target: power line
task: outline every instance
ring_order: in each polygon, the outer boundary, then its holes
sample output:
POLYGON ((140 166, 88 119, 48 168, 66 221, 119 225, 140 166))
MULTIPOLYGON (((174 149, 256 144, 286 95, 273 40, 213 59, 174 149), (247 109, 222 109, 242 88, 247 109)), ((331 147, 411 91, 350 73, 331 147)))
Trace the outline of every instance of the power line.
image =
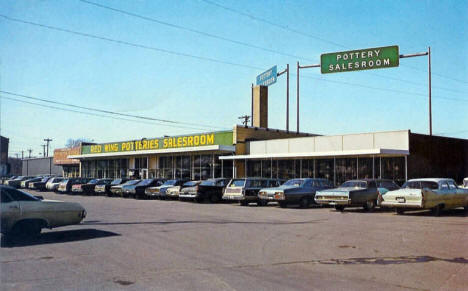
MULTIPOLYGON (((213 1, 209 0, 200 0, 208 4, 231 12, 248 18, 254 20, 265 23, 296 34, 304 36, 321 41, 325 43, 331 44, 335 46, 347 49, 351 49, 350 47, 316 36, 297 30, 285 25, 282 25, 272 21, 258 17, 252 14, 248 13, 229 7, 223 5, 213 1)), ((462 83, 468 84, 468 82, 466 81, 448 77, 437 73, 432 72, 432 74, 447 79, 462 83)), ((405 67, 420 71, 427 72, 426 70, 416 68, 409 66, 405 65, 402 67, 405 67)))
MULTIPOLYGON (((227 62, 220 60, 196 56, 188 54, 175 52, 157 48, 132 43, 113 39, 70 30, 36 23, 13 18, 0 14, 0 17, 3 17, 8 20, 45 28, 58 31, 65 32, 78 35, 112 42, 136 47, 153 50, 183 56, 209 61, 253 69, 258 70, 265 70, 262 68, 244 64, 227 62)), ((311 77, 303 74, 304 77, 327 82, 339 83, 348 85, 377 90, 401 93, 406 94, 423 96, 423 94, 408 92, 397 90, 374 87, 353 83, 347 82, 343 82, 311 77)), ((464 99, 441 97, 433 97, 436 98, 457 101, 461 101, 465 102, 468 100, 464 99)), ((105 113, 123 115, 133 117, 135 116, 121 113, 111 113, 104 110, 98 110, 105 113)), ((167 122, 174 122, 174 121, 154 119, 149 119, 152 120, 167 122)), ((18 94, 10 93, 14 95, 27 98, 18 94)), ((76 107, 79 108, 91 110, 85 107, 76 107)), ((10 92, 0 91, 8 94, 10 92)), ((205 126, 204 124, 199 126, 205 126)))
POLYGON ((311 61, 313 61, 310 59, 280 51, 259 46, 238 40, 228 38, 223 36, 217 35, 203 31, 194 29, 189 27, 174 24, 151 17, 140 15, 135 13, 120 9, 89 1, 85 0, 78 0, 84 3, 98 7, 116 12, 148 21, 156 23, 177 29, 182 30, 201 35, 207 37, 216 39, 232 43, 243 46, 261 50, 285 56, 311 61))
POLYGON ((254 15, 237 10, 220 4, 216 2, 208 0, 200 0, 206 3, 223 9, 246 17, 257 21, 263 22, 287 31, 314 39, 321 41, 325 43, 331 44, 335 46, 343 48, 348 48, 345 46, 340 44, 320 37, 305 33, 301 31, 294 29, 291 28, 285 25, 282 25, 272 21, 255 16, 254 15))
POLYGON ((139 120, 134 120, 118 117, 99 114, 88 112, 79 111, 70 109, 47 105, 35 103, 18 99, 9 97, 3 96, 0 95, 0 98, 10 100, 27 104, 34 105, 46 108, 65 111, 82 114, 93 116, 108 118, 113 119, 146 124, 150 124, 152 125, 156 124, 164 126, 180 128, 193 129, 200 130, 205 130, 207 129, 177 125, 162 124, 153 122, 147 122, 139 120))
MULTIPOLYGON (((213 128, 214 126, 192 123, 178 121, 166 120, 143 116, 128 114, 111 111, 94 108, 75 105, 73 104, 59 102, 57 101, 40 98, 25 95, 11 92, 7 91, 0 90, 0 93, 11 95, 34 100, 39 101, 50 103, 57 105, 62 105, 80 109, 82 109, 116 115, 141 119, 160 122, 166 123, 177 124, 182 124, 195 125, 203 127, 213 128)), ((222 127, 217 127, 220 128, 222 127)))
POLYGON ((96 35, 57 27, 38 23, 28 21, 10 17, 2 14, 0 16, 9 21, 21 23, 40 27, 52 30, 64 32, 90 38, 102 40, 115 43, 134 47, 156 51, 168 54, 180 56, 217 63, 246 68, 257 70, 263 70, 263 68, 221 60, 207 57, 194 55, 186 53, 179 52, 146 45, 129 42, 96 35))

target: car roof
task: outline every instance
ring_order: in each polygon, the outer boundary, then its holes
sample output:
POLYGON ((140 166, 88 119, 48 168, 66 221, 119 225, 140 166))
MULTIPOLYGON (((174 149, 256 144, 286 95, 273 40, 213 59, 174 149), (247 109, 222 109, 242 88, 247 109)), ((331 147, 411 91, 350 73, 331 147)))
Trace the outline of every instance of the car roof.
POLYGON ((420 182, 425 181, 430 182, 434 182, 438 183, 442 181, 449 181, 447 180, 453 181, 453 179, 449 178, 419 178, 417 179, 411 179, 407 181, 410 182, 420 182))

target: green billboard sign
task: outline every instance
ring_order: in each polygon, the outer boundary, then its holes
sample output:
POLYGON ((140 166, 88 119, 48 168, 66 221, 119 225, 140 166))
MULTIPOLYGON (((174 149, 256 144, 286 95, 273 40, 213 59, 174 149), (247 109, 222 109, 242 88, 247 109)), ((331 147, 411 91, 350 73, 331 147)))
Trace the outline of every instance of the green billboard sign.
POLYGON ((399 46, 388 46, 386 47, 370 48, 357 50, 322 54, 321 57, 321 74, 355 71, 387 68, 399 66, 399 46))
POLYGON ((212 145, 233 145, 233 131, 223 131, 219 132, 214 132, 180 136, 157 138, 144 139, 138 140, 119 142, 90 145, 81 146, 81 154, 85 155, 88 154, 98 154, 119 152, 166 149, 190 147, 200 147, 212 145))

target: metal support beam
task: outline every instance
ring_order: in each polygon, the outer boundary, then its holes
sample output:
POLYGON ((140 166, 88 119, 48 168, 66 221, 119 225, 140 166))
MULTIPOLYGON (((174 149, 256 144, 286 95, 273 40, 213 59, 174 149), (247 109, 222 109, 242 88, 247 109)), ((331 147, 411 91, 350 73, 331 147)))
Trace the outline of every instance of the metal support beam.
POLYGON ((289 64, 287 64, 286 67, 286 69, 278 73, 277 72, 277 77, 281 76, 282 74, 286 73, 286 131, 289 131, 289 64))
POLYGON ((428 75, 429 93, 429 133, 432 137, 432 111, 431 92, 431 49, 432 48, 428 47, 428 75))

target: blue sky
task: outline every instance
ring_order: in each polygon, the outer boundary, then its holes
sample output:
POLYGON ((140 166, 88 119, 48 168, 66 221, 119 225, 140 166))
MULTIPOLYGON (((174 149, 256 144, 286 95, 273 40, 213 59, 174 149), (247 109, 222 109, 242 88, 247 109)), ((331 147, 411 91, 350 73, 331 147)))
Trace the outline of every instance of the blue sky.
MULTIPOLYGON (((322 53, 381 46, 398 45, 402 54, 421 52, 431 46, 432 53, 433 133, 468 139, 468 54, 468 1, 223 1, 219 0, 167 1, 123 1, 91 0, 97 3, 143 16, 294 56, 287 56, 203 36, 94 6, 77 0, 59 1, 5 1, 0 1, 0 13, 9 17, 151 47, 254 67, 250 68, 218 63, 95 39, 10 21, 0 16, 0 90, 72 104, 189 123, 181 127, 171 127, 158 124, 139 123, 49 109, 1 98, 1 134, 10 138, 10 154, 32 147, 33 155, 42 152, 41 144, 46 137, 53 138, 52 148, 63 147, 68 138, 86 137, 97 142, 115 141, 225 129, 239 122, 238 117, 250 113, 250 85, 259 73, 277 64, 280 71, 289 63, 291 68, 290 93, 290 130, 296 130, 296 62, 303 64, 319 63, 322 53), (212 4, 213 3, 266 20, 267 23, 212 4), (285 30, 270 23, 290 28, 285 30)), ((322 134, 335 134, 405 129, 428 134, 428 92, 427 57, 400 59, 400 68, 322 75, 319 69, 301 70, 301 131, 322 134)), ((269 88, 269 127, 285 129, 285 76, 269 88)), ((0 94, 5 97, 46 104, 10 95, 0 94)))

